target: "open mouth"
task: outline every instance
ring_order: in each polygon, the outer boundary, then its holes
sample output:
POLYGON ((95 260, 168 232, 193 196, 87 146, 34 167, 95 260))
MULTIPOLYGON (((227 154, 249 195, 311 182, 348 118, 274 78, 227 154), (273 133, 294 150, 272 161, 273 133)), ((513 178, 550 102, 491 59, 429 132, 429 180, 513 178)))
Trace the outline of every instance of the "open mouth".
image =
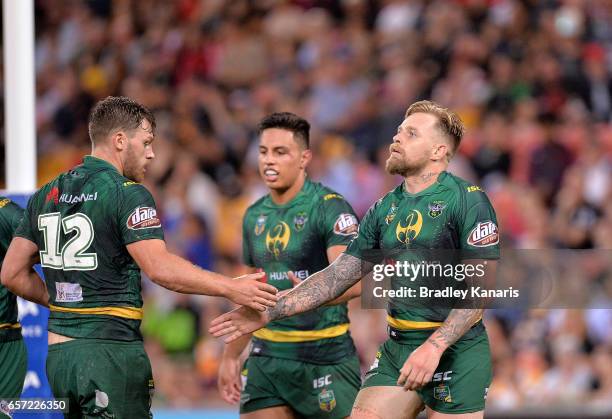
POLYGON ((264 179, 265 181, 272 182, 278 179, 279 173, 279 172, 273 169, 269 168, 263 171, 264 179))

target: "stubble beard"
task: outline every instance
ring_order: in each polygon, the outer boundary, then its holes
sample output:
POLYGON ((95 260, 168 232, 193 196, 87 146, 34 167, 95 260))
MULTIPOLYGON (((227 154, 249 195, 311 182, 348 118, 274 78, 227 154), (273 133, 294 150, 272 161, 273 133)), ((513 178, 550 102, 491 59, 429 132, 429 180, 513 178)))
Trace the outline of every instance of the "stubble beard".
POLYGON ((124 176, 134 181, 139 182, 144 181, 144 176, 142 171, 138 163, 138 158, 134 152, 132 146, 128 143, 127 153, 127 157, 125 162, 124 171, 124 176))
POLYGON ((404 160, 390 156, 387 160, 385 165, 385 169, 388 174, 393 175, 399 175, 403 177, 418 173, 425 167, 426 162, 418 164, 411 165, 404 160))

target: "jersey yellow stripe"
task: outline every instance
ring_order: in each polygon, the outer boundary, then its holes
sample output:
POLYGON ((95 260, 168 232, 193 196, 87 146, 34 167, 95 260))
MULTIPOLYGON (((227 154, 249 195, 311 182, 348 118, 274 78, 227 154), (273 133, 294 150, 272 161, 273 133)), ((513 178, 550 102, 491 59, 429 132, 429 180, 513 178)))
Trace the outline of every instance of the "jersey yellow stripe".
MULTIPOLYGON (((430 329, 439 327, 444 323, 440 322, 417 321, 398 319, 394 318, 387 314, 387 321, 390 326, 396 329, 401 330, 415 330, 430 329)), ((482 314, 474 323, 474 325, 482 320, 482 314)))
POLYGON ((17 329, 21 327, 21 324, 17 322, 18 323, 0 323, 0 329, 17 329))
POLYGON ((51 311, 60 312, 84 314, 103 315, 110 315, 130 319, 141 320, 143 317, 143 309, 134 307, 102 307, 80 308, 72 308, 55 306, 50 304, 49 307, 51 311))
POLYGON ((266 340, 274 342, 302 342, 313 341, 321 339, 337 337, 347 333, 350 324, 346 323, 335 326, 318 330, 308 330, 304 331, 300 330, 292 330, 288 331, 272 330, 267 328, 263 328, 253 333, 253 336, 263 340, 266 340))
POLYGON ((443 324, 442 322, 416 321, 409 320, 399 319, 394 318, 387 314, 387 321, 390 326, 396 329, 401 330, 416 330, 437 328, 443 324))

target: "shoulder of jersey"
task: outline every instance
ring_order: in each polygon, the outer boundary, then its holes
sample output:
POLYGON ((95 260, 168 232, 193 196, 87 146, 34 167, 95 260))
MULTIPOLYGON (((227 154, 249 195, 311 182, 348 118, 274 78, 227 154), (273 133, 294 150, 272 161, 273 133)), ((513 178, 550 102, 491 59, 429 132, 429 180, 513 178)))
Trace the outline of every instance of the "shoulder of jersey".
POLYGON ((457 192, 462 195, 470 194, 479 192, 484 195, 484 190, 478 185, 476 185, 464 179, 454 175, 450 173, 448 173, 446 184, 457 192))
POLYGON ((245 212, 245 215, 249 213, 251 211, 261 205, 264 201, 269 195, 270 194, 266 194, 258 199, 248 207, 247 208, 245 212))
POLYGON ((0 197, 0 209, 1 209, 5 207, 11 203, 13 202, 8 198, 4 197, 0 197))
POLYGON ((315 183, 316 193, 319 198, 322 202, 325 202, 333 200, 345 200, 344 196, 327 187, 320 183, 315 183))

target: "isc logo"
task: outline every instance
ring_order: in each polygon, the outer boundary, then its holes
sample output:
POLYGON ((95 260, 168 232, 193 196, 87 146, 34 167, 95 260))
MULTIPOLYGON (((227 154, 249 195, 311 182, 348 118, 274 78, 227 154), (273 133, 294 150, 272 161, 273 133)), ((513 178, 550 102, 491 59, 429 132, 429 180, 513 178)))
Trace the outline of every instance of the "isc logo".
POLYGON ((453 371, 451 370, 452 371, 441 372, 435 373, 433 376, 433 382, 447 381, 451 380, 451 375, 453 371))
POLYGON ((313 388, 315 389, 327 386, 332 384, 331 375, 325 375, 327 376, 317 378, 313 380, 313 388))
POLYGON ((483 247, 493 245, 498 243, 499 239, 498 230, 496 224, 490 221, 478 223, 476 227, 470 232, 467 242, 470 245, 478 247, 483 247))

